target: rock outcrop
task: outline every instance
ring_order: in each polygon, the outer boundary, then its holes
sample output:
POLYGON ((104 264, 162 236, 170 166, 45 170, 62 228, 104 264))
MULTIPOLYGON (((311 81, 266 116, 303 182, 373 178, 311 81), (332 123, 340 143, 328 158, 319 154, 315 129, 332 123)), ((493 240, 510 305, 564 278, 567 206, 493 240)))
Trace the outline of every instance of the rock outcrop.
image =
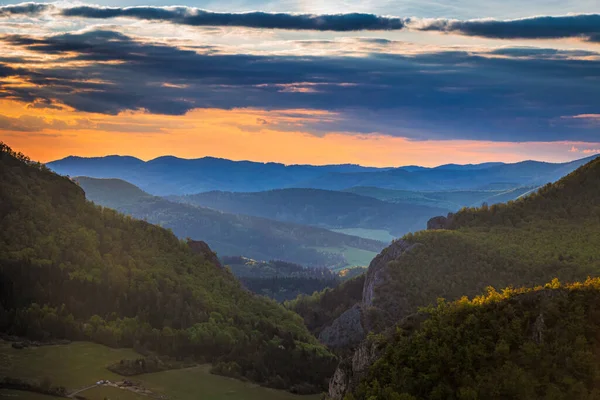
POLYGON ((363 290, 362 303, 363 307, 373 307, 376 294, 376 288, 382 284, 388 277, 388 269, 387 269, 389 262, 396 260, 403 254, 417 245, 400 239, 395 241, 374 258, 371 262, 368 269, 363 290))
MULTIPOLYGON (((366 334, 373 330, 373 321, 370 321, 370 315, 374 315, 378 311, 376 300, 377 289, 389 279, 389 263, 396 260, 408 251, 420 245, 402 240, 396 240, 372 260, 366 274, 361 303, 356 305, 344 313, 322 332, 319 338, 324 344, 333 347, 348 347, 357 346, 352 356, 341 361, 329 385, 329 396, 337 400, 342 399, 346 393, 354 390, 378 356, 377 346, 366 339, 366 334)), ((385 310, 379 310, 385 314, 385 310)))
POLYGON ((427 225, 427 230, 448 229, 449 229, 452 221, 452 217, 453 215, 454 214, 450 213, 446 216, 437 216, 432 218, 428 220, 427 225))
POLYGON ((361 306, 357 304, 342 314, 328 327, 323 330, 319 336, 319 341, 327 346, 331 348, 337 348, 353 346, 359 343, 365 338, 366 334, 363 326, 362 317, 362 311, 361 306))
POLYGON ((188 245, 192 251, 203 256, 207 260, 214 264, 214 265, 222 269, 222 265, 219 260, 215 252, 212 251, 212 250, 206 242, 202 241, 188 240, 188 245))
POLYGON ((375 343, 368 341, 363 341, 358 347, 351 357, 343 360, 339 365, 335 373, 330 382, 328 394, 331 399, 341 399, 350 391, 357 387, 361 379, 366 376, 371 365, 378 359, 380 352, 379 348, 375 343))

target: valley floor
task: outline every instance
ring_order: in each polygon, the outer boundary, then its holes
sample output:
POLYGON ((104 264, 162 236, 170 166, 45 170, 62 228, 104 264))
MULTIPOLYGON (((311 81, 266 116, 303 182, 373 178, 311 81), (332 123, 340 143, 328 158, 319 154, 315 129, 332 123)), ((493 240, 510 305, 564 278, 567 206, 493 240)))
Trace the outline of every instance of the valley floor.
MULTIPOLYGON (((69 393, 93 385, 99 380, 122 381, 124 378, 107 370, 106 366, 122 359, 133 359, 141 357, 131 349, 112 349, 101 345, 85 342, 77 342, 67 345, 32 347, 19 350, 12 348, 9 342, 0 342, 0 376, 7 376, 13 378, 43 380, 50 381, 53 386, 65 386, 69 393)), ((209 374, 209 364, 196 367, 141 375, 126 378, 150 390, 156 395, 171 400, 313 400, 319 399, 320 395, 310 396, 299 396, 220 376, 209 374)), ((99 400, 107 398, 113 400, 135 400, 150 399, 146 396, 109 386, 98 386, 81 393, 88 400, 99 400)), ((52 400, 56 397, 32 393, 9 390, 0 390, 0 398, 7 397, 14 399, 52 400)))

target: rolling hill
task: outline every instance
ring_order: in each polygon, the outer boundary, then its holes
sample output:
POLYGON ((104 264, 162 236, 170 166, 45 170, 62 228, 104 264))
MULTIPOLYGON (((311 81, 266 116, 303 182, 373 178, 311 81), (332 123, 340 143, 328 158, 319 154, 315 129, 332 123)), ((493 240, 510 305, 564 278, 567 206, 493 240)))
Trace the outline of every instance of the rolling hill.
MULTIPOLYGON (((77 181, 86 193, 89 199, 101 205, 113 208, 126 214, 172 229, 175 234, 181 238, 189 237, 193 239, 206 241, 220 256, 235 256, 240 255, 259 260, 281 260, 316 267, 341 267, 351 264, 356 264, 356 260, 347 259, 348 254, 358 251, 364 252, 369 257, 373 256, 386 245, 382 242, 333 232, 325 229, 302 225, 282 222, 246 215, 225 213, 211 209, 173 202, 163 198, 149 195, 129 183, 114 179, 97 179, 78 176, 77 181)), ((359 260, 361 265, 368 264, 368 260, 359 260)))
POLYGON ((464 207, 473 207, 479 206, 483 203, 490 205, 511 201, 536 190, 538 186, 528 186, 497 190, 492 189, 488 190, 458 190, 436 191, 413 191, 360 186, 346 189, 343 191, 376 198, 380 200, 393 203, 422 205, 450 211, 457 211, 464 207))
POLYGON ((377 230, 384 230, 396 237, 412 231, 424 229, 429 218, 452 209, 405 203, 395 204, 351 193, 313 189, 282 189, 262 192, 239 193, 215 191, 183 196, 170 196, 170 200, 216 209, 225 212, 257 216, 281 221, 321 227, 331 229, 340 229, 357 228, 377 230))
POLYGON ((178 358, 190 357, 198 361, 219 363, 216 370, 266 385, 302 392, 320 392, 333 367, 334 357, 311 336, 298 316, 272 301, 244 290, 230 272, 211 261, 212 255, 205 252, 196 252, 166 229, 122 215, 113 210, 97 206, 86 200, 84 191, 68 178, 60 176, 0 143, 0 327, 0 331, 41 341, 53 339, 87 340, 115 347, 134 347, 144 352, 152 351, 178 358))
POLYGON ((412 167, 388 168, 375 168, 352 165, 330 165, 322 166, 300 165, 286 165, 275 163, 261 163, 246 161, 234 161, 208 157, 197 159, 183 159, 167 156, 145 161, 129 157, 114 156, 91 158, 71 157, 47 163, 49 168, 63 175, 102 178, 118 178, 129 182, 154 195, 184 195, 217 190, 239 192, 249 192, 288 188, 307 188, 331 190, 341 190, 356 186, 373 186, 383 188, 418 191, 508 189, 524 186, 539 186, 556 180, 582 165, 592 158, 557 164, 531 161, 512 164, 488 163, 473 165, 446 165, 434 168, 412 167))

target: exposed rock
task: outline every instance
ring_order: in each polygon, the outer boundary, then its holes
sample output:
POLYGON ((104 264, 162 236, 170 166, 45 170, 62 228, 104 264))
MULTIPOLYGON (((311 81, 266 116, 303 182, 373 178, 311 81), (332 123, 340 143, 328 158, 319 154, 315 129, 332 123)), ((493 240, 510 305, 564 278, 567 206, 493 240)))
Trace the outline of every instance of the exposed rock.
POLYGON ((427 230, 450 229, 453 214, 449 212, 448 216, 437 216, 432 218, 428 220, 427 225, 427 230))
POLYGON ((374 321, 371 315, 386 314, 386 310, 380 310, 374 305, 377 288, 384 284, 389 277, 388 270, 389 263, 396 260, 408 251, 421 244, 401 240, 396 240, 372 260, 366 273, 361 304, 353 307, 344 313, 322 332, 319 338, 324 344, 330 346, 334 343, 339 347, 349 347, 361 341, 351 357, 342 360, 330 382, 329 389, 329 396, 334 399, 342 399, 346 393, 355 390, 360 381, 365 375, 372 364, 378 357, 379 353, 375 344, 365 340, 366 334, 374 328, 374 321))
POLYGON ((396 260, 403 254, 418 245, 401 239, 396 240, 373 259, 370 264, 366 276, 363 291, 362 303, 363 307, 372 307, 375 299, 375 289, 383 283, 388 278, 387 269, 389 262, 396 260))
POLYGON ((543 337, 545 329, 545 324, 543 314, 544 313, 540 313, 535 322, 533 326, 533 331, 532 333, 533 339, 537 344, 541 344, 543 341, 543 337))
POLYGON ((188 245, 192 251, 203 256, 207 260, 211 262, 218 267, 222 269, 222 265, 219 260, 215 252, 212 251, 206 242, 200 241, 188 240, 188 245))
POLYGON ((357 344, 365 338, 366 334, 362 322, 362 312, 361 307, 357 304, 342 314, 328 327, 323 330, 319 335, 319 339, 322 343, 331 348, 336 348, 352 346, 357 344))
POLYGON ((330 382, 328 394, 332 399, 342 399, 346 393, 354 391, 357 387, 363 377, 367 374, 370 367, 378 358, 380 354, 380 350, 375 343, 368 341, 363 341, 358 347, 351 358, 343 360, 339 365, 330 382))

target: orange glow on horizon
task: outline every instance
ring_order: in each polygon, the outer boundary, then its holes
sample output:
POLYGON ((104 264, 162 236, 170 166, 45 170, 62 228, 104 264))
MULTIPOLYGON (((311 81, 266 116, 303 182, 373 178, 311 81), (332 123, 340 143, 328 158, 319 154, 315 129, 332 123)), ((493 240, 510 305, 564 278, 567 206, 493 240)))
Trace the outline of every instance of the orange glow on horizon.
POLYGON ((589 153, 574 154, 573 148, 582 148, 593 144, 570 142, 541 142, 521 143, 462 140, 439 140, 417 141, 377 133, 367 134, 353 134, 342 132, 333 132, 323 135, 309 133, 309 124, 316 121, 323 125, 340 117, 333 112, 309 110, 289 110, 269 111, 253 109, 196 109, 183 116, 154 115, 142 112, 125 112, 118 115, 108 115, 78 112, 66 107, 62 109, 41 108, 9 100, 0 100, 0 139, 16 150, 25 153, 33 159, 46 162, 72 155, 84 156, 129 155, 146 160, 165 155, 172 155, 184 158, 196 158, 207 156, 264 162, 279 162, 287 164, 334 164, 351 163, 378 167, 410 165, 434 166, 447 163, 475 163, 491 161, 513 162, 534 158, 557 162, 586 157, 589 153))

